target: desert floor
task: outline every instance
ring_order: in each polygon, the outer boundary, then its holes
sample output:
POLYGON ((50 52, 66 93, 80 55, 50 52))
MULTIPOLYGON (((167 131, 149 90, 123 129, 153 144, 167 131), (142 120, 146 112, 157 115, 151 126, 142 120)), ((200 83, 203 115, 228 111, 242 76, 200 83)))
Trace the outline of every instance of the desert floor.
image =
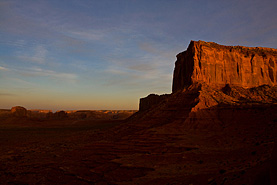
POLYGON ((0 124, 0 184, 129 184, 248 184, 269 184, 269 171, 270 159, 274 143, 272 132, 273 124, 256 126, 243 125, 218 132, 203 131, 192 131, 179 134, 159 133, 134 126, 123 121, 72 121, 68 120, 47 122, 43 121, 15 120, 0 124))

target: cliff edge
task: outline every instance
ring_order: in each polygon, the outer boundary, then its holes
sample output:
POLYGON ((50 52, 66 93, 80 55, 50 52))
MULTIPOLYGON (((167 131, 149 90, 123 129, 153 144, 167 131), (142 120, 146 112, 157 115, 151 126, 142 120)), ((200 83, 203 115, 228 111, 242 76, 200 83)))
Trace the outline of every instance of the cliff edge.
POLYGON ((264 103, 276 103, 277 94, 276 92, 276 88, 270 88, 277 85, 277 49, 257 47, 231 46, 224 46, 212 42, 196 41, 191 41, 186 51, 182 52, 177 55, 173 77, 173 81, 172 94, 164 96, 152 95, 140 99, 140 111, 144 111, 150 109, 156 109, 161 102, 168 101, 168 97, 179 92, 183 92, 200 85, 199 92, 198 103, 192 110, 211 107, 211 106, 224 103, 231 104, 245 102, 251 103, 255 102, 264 103), (223 94, 229 97, 215 101, 223 94))
POLYGON ((206 84, 213 87, 223 87, 227 84, 248 88, 257 87, 263 85, 268 85, 273 86, 277 84, 277 49, 257 47, 227 46, 220 45, 212 42, 196 41, 191 41, 186 51, 182 52, 177 55, 177 60, 175 64, 172 92, 174 93, 187 87, 197 82, 206 84))

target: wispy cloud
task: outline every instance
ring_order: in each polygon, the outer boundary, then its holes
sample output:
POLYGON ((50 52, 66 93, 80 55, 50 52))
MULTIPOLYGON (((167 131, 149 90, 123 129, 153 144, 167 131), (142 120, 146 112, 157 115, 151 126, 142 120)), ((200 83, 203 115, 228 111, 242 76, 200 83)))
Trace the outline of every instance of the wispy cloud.
POLYGON ((0 66, 0 70, 5 71, 9 71, 9 69, 4 67, 0 66))
POLYGON ((0 40, 0 44, 4 44, 10 46, 14 46, 18 48, 21 48, 25 46, 26 44, 25 40, 19 39, 21 40, 8 40, 5 38, 1 38, 0 40))
POLYGON ((146 40, 146 41, 138 43, 138 46, 141 50, 146 52, 155 56, 158 56, 169 60, 174 58, 175 57, 177 48, 168 48, 168 45, 167 45, 160 43, 156 43, 149 41, 146 40))
POLYGON ((20 52, 17 53, 19 59, 26 61, 31 62, 38 64, 44 64, 46 63, 46 59, 48 51, 43 45, 38 45, 31 49, 31 52, 30 50, 29 54, 24 53, 20 52))
POLYGON ((34 67, 34 68, 26 70, 19 72, 24 76, 29 76, 36 77, 34 76, 48 77, 59 80, 62 80, 72 82, 76 82, 76 81, 78 77, 76 74, 70 73, 66 73, 58 72, 50 70, 47 70, 39 68, 34 67))
POLYGON ((135 64, 128 67, 128 69, 131 69, 132 70, 144 72, 149 71, 154 71, 155 69, 154 65, 150 63, 146 64, 147 63, 144 63, 140 64, 135 64))
POLYGON ((0 92, 0 96, 16 96, 16 94, 10 93, 6 93, 0 92))
POLYGON ((105 36, 105 35, 104 31, 92 30, 83 30, 79 31, 75 30, 77 31, 70 31, 66 32, 66 34, 74 38, 77 38, 83 40, 88 40, 92 41, 99 40, 103 39, 105 36))
POLYGON ((105 82, 107 86, 111 86, 127 88, 132 91, 142 91, 146 89, 151 89, 157 93, 161 92, 166 91, 170 92, 170 86, 172 79, 172 72, 169 72, 159 67, 155 67, 150 64, 149 65, 145 64, 141 64, 141 65, 124 66, 120 65, 118 66, 114 65, 109 67, 104 71, 107 77, 106 79, 105 77, 105 82))
MULTIPOLYGON (((36 67, 25 69, 27 68, 7 68, 0 66, 0 70, 7 71, 11 71, 9 72, 19 74, 26 77, 47 77, 56 80, 58 80, 70 82, 74 82, 75 83, 77 81, 78 77, 76 74, 72 73, 56 72, 58 71, 49 70, 36 67)), ((17 79, 15 80, 19 80, 21 79, 17 79)))
POLYGON ((46 56, 48 52, 44 46, 39 45, 39 46, 36 47, 34 51, 34 56, 32 57, 33 61, 37 62, 38 63, 45 63, 46 56))
POLYGON ((130 50, 125 51, 117 50, 113 57, 107 58, 110 63, 105 72, 106 76, 105 83, 109 86, 120 86, 123 88, 130 88, 134 91, 138 92, 147 89, 153 89, 154 92, 159 93, 164 91, 169 92, 171 91, 172 73, 173 71, 176 52, 174 49, 169 49, 162 45, 149 41, 149 42, 145 40, 144 42, 138 42, 138 48, 136 53, 133 53, 133 57, 129 56, 128 51, 130 50))

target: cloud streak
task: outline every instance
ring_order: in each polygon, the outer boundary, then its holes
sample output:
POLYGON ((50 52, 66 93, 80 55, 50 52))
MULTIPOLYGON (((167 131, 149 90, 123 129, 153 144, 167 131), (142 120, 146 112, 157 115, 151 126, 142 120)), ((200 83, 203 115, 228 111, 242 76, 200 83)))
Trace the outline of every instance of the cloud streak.
POLYGON ((78 75, 73 73, 69 73, 59 72, 51 70, 42 69, 42 68, 35 67, 28 69, 20 68, 22 69, 15 69, 7 68, 0 66, 0 70, 13 72, 14 73, 19 74, 26 77, 48 77, 55 80, 60 80, 70 82, 77 82, 78 78, 78 75))
POLYGON ((0 66, 0 70, 5 71, 9 71, 9 69, 4 67, 0 66))
POLYGON ((88 40, 95 41, 103 39, 105 36, 105 35, 104 31, 90 30, 85 30, 79 31, 75 30, 77 31, 70 31, 66 33, 68 35, 74 38, 80 39, 82 40, 86 40, 86 41, 88 40))
POLYGON ((41 45, 36 45, 38 46, 35 46, 32 50, 29 55, 25 53, 24 54, 20 54, 23 52, 19 52, 18 54, 18 58, 22 60, 38 64, 44 64, 46 63, 46 59, 48 51, 45 47, 41 45))
POLYGON ((0 92, 0 96, 16 96, 16 94, 10 93, 4 93, 0 92))
POLYGON ((66 73, 58 72, 50 70, 47 70, 39 68, 32 68, 32 69, 19 72, 24 76, 29 76, 34 77, 38 76, 43 77, 49 77, 53 79, 55 79, 67 81, 72 82, 76 82, 76 81, 78 77, 76 74, 70 73, 66 73))

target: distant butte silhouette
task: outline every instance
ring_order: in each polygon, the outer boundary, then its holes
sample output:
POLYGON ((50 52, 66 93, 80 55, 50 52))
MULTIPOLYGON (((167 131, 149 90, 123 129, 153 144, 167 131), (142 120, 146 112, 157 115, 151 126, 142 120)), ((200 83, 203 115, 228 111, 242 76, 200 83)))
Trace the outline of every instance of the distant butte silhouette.
POLYGON ((27 109, 21 106, 16 106, 11 108, 11 113, 16 117, 26 117, 27 115, 27 109))

